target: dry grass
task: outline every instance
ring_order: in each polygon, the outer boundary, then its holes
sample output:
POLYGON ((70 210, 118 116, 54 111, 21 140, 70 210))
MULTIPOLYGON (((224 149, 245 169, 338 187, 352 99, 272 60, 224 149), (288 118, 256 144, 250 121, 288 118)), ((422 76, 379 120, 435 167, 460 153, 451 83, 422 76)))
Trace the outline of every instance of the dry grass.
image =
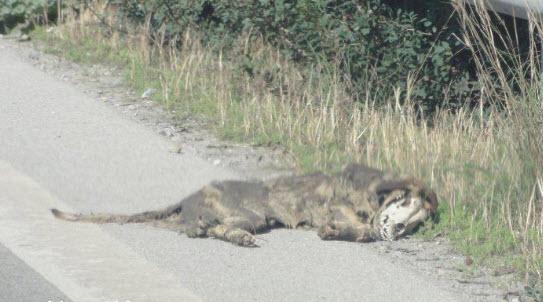
MULTIPOLYGON (((480 109, 463 108, 456 112, 440 111, 428 121, 424 120, 407 95, 402 98, 398 92, 386 108, 374 108, 371 96, 381 93, 373 90, 371 80, 367 83, 366 94, 357 100, 350 96, 336 68, 320 66, 300 67, 287 60, 280 52, 254 37, 240 38, 237 48, 229 51, 227 57, 221 52, 207 49, 200 44, 197 34, 189 31, 183 36, 181 49, 168 45, 163 39, 151 40, 145 27, 123 38, 116 33, 106 35, 95 26, 96 17, 84 12, 79 20, 68 22, 57 29, 55 37, 46 37, 65 48, 65 53, 74 48, 78 54, 83 49, 101 59, 106 57, 126 65, 129 82, 138 89, 154 86, 161 92, 156 97, 169 108, 181 112, 202 114, 212 121, 219 134, 231 139, 239 139, 256 143, 280 143, 297 156, 301 169, 333 169, 348 161, 360 161, 375 167, 411 174, 421 178, 437 190, 441 203, 441 221, 431 233, 441 232, 447 235, 457 246, 480 262, 511 265, 541 282, 543 265, 543 167, 543 141, 542 88, 535 46, 525 62, 518 53, 499 50, 493 42, 500 38, 506 46, 515 39, 505 34, 498 35, 488 13, 478 7, 474 15, 462 6, 457 8, 466 30, 465 42, 476 54, 480 82, 483 92, 480 109), (246 56, 251 56, 252 77, 242 70, 247 69, 246 56), (487 104, 504 104, 504 110, 497 111, 487 104)), ((533 18, 531 22, 534 35, 542 33, 541 22, 533 18)))

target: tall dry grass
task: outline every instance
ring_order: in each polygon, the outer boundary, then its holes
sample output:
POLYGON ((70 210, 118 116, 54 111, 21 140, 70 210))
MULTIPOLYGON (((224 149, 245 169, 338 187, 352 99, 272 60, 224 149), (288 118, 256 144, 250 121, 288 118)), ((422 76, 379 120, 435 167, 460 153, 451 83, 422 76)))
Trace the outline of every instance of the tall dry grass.
MULTIPOLYGON (((543 33, 541 21, 532 16, 530 21, 533 43, 528 55, 516 53, 513 34, 502 31, 490 20, 493 16, 480 6, 470 9, 457 3, 457 11, 465 30, 464 42, 475 55, 482 95, 479 108, 464 107, 452 113, 443 109, 430 118, 423 116, 407 94, 394 93, 387 107, 374 107, 372 97, 382 92, 373 90, 372 79, 367 79, 366 93, 356 98, 351 95, 337 68, 323 65, 299 66, 286 59, 280 52, 253 35, 240 38, 235 48, 225 53, 207 48, 200 44, 197 33, 188 31, 180 39, 182 47, 171 45, 161 35, 151 39, 148 27, 139 28, 126 35, 99 30, 96 15, 83 11, 79 19, 69 21, 58 29, 54 42, 69 47, 94 49, 100 59, 106 54, 126 66, 129 82, 140 90, 153 85, 161 92, 156 97, 166 106, 179 112, 202 114, 212 122, 218 133, 228 138, 260 143, 280 143, 292 152, 303 169, 333 169, 348 161, 359 161, 375 167, 414 175, 424 180, 436 190, 441 201, 441 220, 434 231, 444 233, 462 250, 487 264, 512 265, 540 282, 543 268, 543 132, 541 68, 537 62, 537 38, 543 33), (497 41, 511 48, 497 48, 497 41), (249 66, 246 57, 252 57, 249 66)), ((417 82, 406 79, 412 88, 417 82)))
POLYGON ((543 69, 543 27, 543 15, 538 15, 533 11, 528 11, 529 47, 527 53, 519 53, 519 39, 516 28, 509 29, 494 12, 485 10, 483 0, 476 0, 474 6, 466 6, 456 1, 455 6, 465 33, 464 42, 473 53, 482 90, 481 102, 503 105, 504 109, 499 127, 501 131, 500 136, 507 148, 508 161, 515 163, 507 173, 512 176, 506 185, 512 188, 506 199, 499 201, 507 210, 501 217, 507 224, 525 258, 526 271, 537 273, 540 280, 542 264, 541 257, 543 251, 541 241, 543 222, 543 69))

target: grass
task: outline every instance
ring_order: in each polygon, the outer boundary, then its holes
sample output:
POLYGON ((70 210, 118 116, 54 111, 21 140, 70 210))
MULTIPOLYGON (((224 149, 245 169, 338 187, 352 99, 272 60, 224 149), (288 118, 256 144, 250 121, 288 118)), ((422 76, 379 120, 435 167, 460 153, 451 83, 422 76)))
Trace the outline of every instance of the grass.
MULTIPOLYGON (((226 54, 217 50, 209 50, 200 44, 197 33, 188 31, 183 35, 181 48, 150 39, 146 28, 139 28, 129 35, 107 34, 97 25, 96 18, 87 12, 82 12, 79 20, 66 22, 51 33, 39 28, 33 34, 34 38, 45 43, 49 51, 81 63, 109 63, 124 66, 127 82, 140 92, 149 87, 157 89, 155 99, 168 108, 182 114, 196 114, 207 118, 217 133, 224 138, 260 144, 281 144, 294 155, 301 170, 332 170, 349 161, 363 162, 374 167, 413 175, 422 179, 436 190, 441 201, 439 223, 423 231, 422 236, 446 235, 459 250, 473 257, 476 263, 492 266, 512 266, 532 285, 532 294, 540 298, 543 263, 543 134, 543 115, 541 111, 542 87, 535 57, 532 53, 528 62, 521 60, 511 43, 511 52, 505 53, 490 42, 501 38, 505 44, 514 41, 506 34, 495 36, 499 30, 489 21, 492 16, 480 8, 470 11, 459 5, 458 13, 465 27, 465 42, 475 54, 482 93, 480 108, 465 107, 453 112, 441 109, 432 117, 425 119, 409 97, 393 93, 388 106, 377 108, 373 106, 371 96, 381 93, 373 90, 371 80, 367 83, 365 97, 357 99, 351 95, 334 66, 298 66, 282 56, 279 51, 255 37, 241 37, 237 46, 226 54), (246 72, 246 57, 253 57, 252 76, 246 72), (504 56, 511 65, 504 66, 504 56), (503 110, 495 109, 499 103, 503 110)), ((541 23, 533 19, 534 32, 542 33, 541 23)))

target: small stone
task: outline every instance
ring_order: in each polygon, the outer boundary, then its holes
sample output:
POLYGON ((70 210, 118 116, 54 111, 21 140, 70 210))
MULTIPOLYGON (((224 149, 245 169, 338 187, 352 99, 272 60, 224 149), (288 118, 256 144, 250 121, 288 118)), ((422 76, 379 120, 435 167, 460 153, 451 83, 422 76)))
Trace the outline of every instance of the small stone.
POLYGON ((156 91, 157 90, 153 88, 149 88, 145 90, 141 97, 142 98, 148 98, 152 96, 156 91))
POLYGON ((464 263, 465 261, 465 265, 470 266, 473 264, 473 260, 470 256, 466 256, 464 263))
POLYGON ((174 131, 170 128, 165 128, 161 130, 160 129, 159 134, 167 137, 172 137, 174 135, 174 131))
POLYGON ((221 161, 220 159, 217 159, 213 161, 213 165, 217 166, 218 165, 222 162, 221 161))
POLYGON ((175 144, 170 147, 170 151, 171 153, 182 154, 183 152, 183 147, 180 145, 175 144))
POLYGON ((27 35, 27 34, 23 34, 19 36, 17 40, 17 41, 22 42, 30 41, 30 36, 27 35))
POLYGON ((500 276, 505 275, 512 274, 516 272, 515 268, 511 267, 500 267, 496 269, 495 269, 493 273, 494 276, 500 276))

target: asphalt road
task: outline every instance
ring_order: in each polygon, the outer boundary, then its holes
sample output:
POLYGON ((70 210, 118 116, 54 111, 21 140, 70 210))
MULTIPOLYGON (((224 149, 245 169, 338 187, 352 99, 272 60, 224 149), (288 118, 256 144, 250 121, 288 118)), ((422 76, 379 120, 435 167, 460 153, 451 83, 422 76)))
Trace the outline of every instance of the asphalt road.
POLYGON ((63 293, 33 269, 20 259, 4 246, 0 244, 0 298, 4 301, 31 302, 38 301, 59 301, 70 302, 71 300, 63 293))
POLYGON ((11 297, 42 293, 27 301, 45 301, 65 296, 74 301, 301 301, 466 301, 465 297, 456 296, 433 280, 416 274, 399 263, 392 263, 362 244, 320 241, 314 232, 279 230, 258 236, 260 247, 255 249, 240 248, 221 241, 208 239, 189 239, 185 236, 140 225, 105 225, 74 224, 53 219, 47 210, 52 207, 80 211, 132 212, 161 207, 173 203, 212 180, 244 177, 218 167, 190 153, 181 155, 169 152, 169 142, 149 129, 119 114, 106 105, 90 98, 68 84, 38 70, 23 60, 0 40, 0 257, 7 259, 0 262, 0 301, 7 301, 11 297), (15 289, 12 280, 19 280, 15 289))

